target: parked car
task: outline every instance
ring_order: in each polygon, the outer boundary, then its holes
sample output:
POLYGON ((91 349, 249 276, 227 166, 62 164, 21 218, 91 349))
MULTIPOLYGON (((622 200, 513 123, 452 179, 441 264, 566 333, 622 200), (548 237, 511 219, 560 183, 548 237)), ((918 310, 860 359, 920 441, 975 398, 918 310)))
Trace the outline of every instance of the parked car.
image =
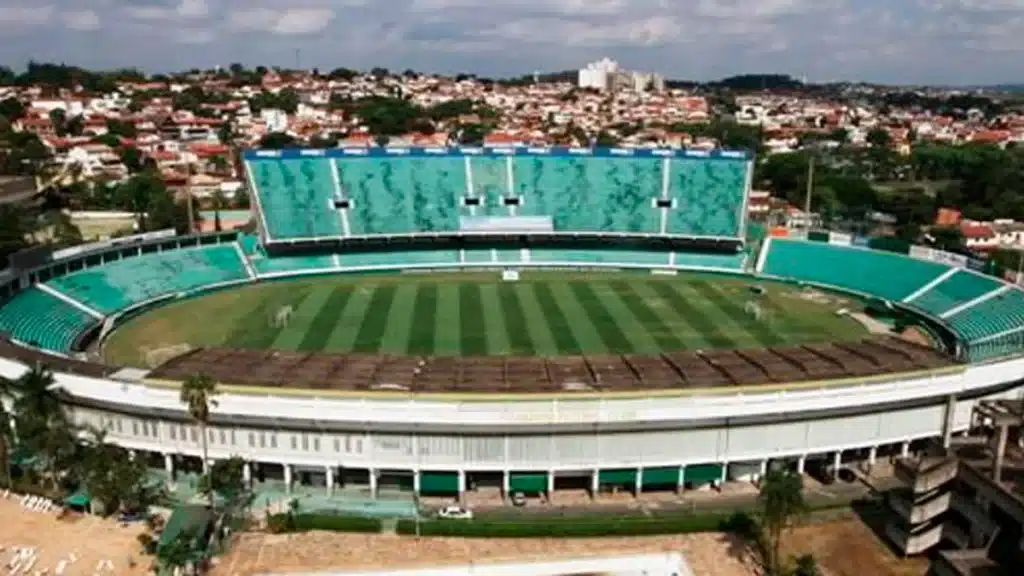
POLYGON ((473 518, 473 514, 471 510, 458 506, 453 505, 451 506, 447 506, 441 509, 438 514, 439 518, 452 519, 457 519, 470 520, 473 518))
POLYGON ((512 494, 511 499, 512 504, 516 507, 524 507, 527 503, 527 499, 524 493, 520 492, 516 492, 512 494))

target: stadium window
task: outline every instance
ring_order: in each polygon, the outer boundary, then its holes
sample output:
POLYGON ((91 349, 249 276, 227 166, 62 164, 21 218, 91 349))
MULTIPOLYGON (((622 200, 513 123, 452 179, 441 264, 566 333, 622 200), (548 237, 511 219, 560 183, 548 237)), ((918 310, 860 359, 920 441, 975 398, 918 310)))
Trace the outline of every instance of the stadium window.
POLYGON ((306 434, 302 434, 301 441, 302 439, 302 450, 304 451, 308 451, 309 449, 309 439, 307 435, 306 434))
POLYGON ((315 437, 313 440, 313 449, 316 453, 320 451, 320 441, 319 437, 315 437))
POLYGON ((481 201, 480 197, 472 196, 467 196, 463 198, 463 205, 467 207, 475 207, 481 205, 481 201))
POLYGON ((216 442, 215 435, 215 431, 213 430, 208 430, 207 437, 208 435, 208 442, 210 443, 214 443, 216 442))
POLYGON ((197 431, 195 427, 190 427, 189 434, 191 441, 191 442, 196 443, 198 442, 198 436, 197 431))
POLYGON ((248 441, 249 447, 255 447, 255 433, 253 432, 249 432, 248 437, 248 441))
POLYGON ((333 440, 334 447, 334 451, 336 452, 340 452, 341 451, 340 444, 340 439, 336 437, 333 440))
POLYGON ((503 202, 504 206, 520 206, 520 198, 517 196, 509 196, 503 198, 503 202))
POLYGON ((278 448, 277 444, 277 440, 276 433, 271 433, 270 436, 270 447, 274 449, 278 448))
POLYGON ((235 431, 233 428, 230 432, 230 442, 232 446, 236 445, 236 440, 235 431))
POLYGON ((351 200, 347 198, 336 198, 333 202, 334 208, 337 210, 347 210, 351 208, 351 200))
POLYGON ((219 433, 220 440, 220 444, 225 445, 227 444, 227 438, 226 433, 223 429, 219 433))
POLYGON ((170 439, 173 440, 177 440, 177 429, 175 426, 171 426, 169 430, 170 434, 170 439))
POLYGON ((657 198, 656 201, 656 207, 660 209, 668 209, 672 208, 673 203, 672 199, 666 198, 657 198))
POLYGON ((116 418, 114 422, 115 422, 115 426, 118 433, 122 433, 123 432, 122 427, 122 422, 120 418, 116 418))
POLYGON ((260 444, 260 448, 265 448, 266 446, 266 437, 265 433, 260 433, 259 440, 260 438, 259 446, 260 444))
POLYGON ((292 450, 296 450, 298 449, 298 445, 296 435, 292 434, 290 437, 290 441, 291 447, 292 450))

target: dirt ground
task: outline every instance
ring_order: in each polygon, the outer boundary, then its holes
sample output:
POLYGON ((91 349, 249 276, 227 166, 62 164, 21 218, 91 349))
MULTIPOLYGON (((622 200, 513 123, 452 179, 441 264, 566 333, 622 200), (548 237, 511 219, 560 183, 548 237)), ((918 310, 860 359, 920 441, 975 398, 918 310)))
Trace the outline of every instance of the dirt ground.
POLYGON ((11 495, 8 499, 0 498, 0 564, 7 565, 14 555, 13 548, 34 548, 38 558, 31 571, 45 571, 53 575, 60 560, 69 560, 73 554, 77 558, 65 568, 64 575, 147 575, 151 559, 142 555, 136 536, 145 529, 141 524, 123 526, 113 521, 90 516, 74 515, 59 520, 54 512, 46 513, 27 510, 20 505, 20 500, 11 495), (109 560, 113 565, 113 569, 96 570, 101 560, 109 560), (130 566, 132 560, 137 564, 130 566))
POLYGON ((813 553, 827 576, 924 576, 928 571, 929 561, 925 558, 901 559, 892 552, 886 543, 879 539, 869 527, 859 520, 852 519, 843 521, 803 526, 796 529, 785 539, 787 551, 792 554, 813 553))
MULTIPOLYGON (((400 568, 519 561, 623 555, 669 551, 681 551, 697 576, 754 576, 758 573, 743 544, 727 534, 710 533, 676 536, 605 539, 521 539, 499 540, 448 538, 417 538, 391 535, 365 535, 313 532, 304 534, 283 535, 241 534, 228 555, 219 560, 213 574, 217 576, 242 576, 270 572, 296 572, 335 569, 400 568)), ((798 527, 787 540, 796 546, 787 549, 791 553, 813 552, 828 576, 923 576, 927 570, 927 560, 900 560, 863 524, 855 519, 798 527)))

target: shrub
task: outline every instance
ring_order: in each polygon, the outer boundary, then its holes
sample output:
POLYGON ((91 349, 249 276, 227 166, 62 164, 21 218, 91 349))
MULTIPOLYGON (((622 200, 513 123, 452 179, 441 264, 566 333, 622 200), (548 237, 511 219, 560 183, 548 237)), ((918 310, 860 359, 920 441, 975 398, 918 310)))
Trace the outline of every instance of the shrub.
POLYGON ((314 530, 369 533, 380 532, 382 525, 379 519, 356 516, 333 515, 327 514, 296 514, 283 513, 270 515, 267 520, 268 530, 275 533, 298 532, 314 530))
MULTIPOLYGON (((726 515, 709 513, 705 514, 686 514, 655 516, 606 516, 550 517, 543 515, 505 520, 478 519, 474 520, 452 520, 438 519, 419 522, 419 534, 423 536, 448 536, 496 538, 553 537, 599 537, 688 533, 722 530, 726 515)), ((416 534, 416 520, 400 520, 395 529, 400 534, 416 534)))

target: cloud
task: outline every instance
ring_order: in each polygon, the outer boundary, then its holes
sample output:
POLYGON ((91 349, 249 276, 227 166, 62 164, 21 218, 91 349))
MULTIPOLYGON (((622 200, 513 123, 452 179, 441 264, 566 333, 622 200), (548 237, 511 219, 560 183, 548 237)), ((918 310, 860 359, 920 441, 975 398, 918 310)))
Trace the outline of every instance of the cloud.
POLYGON ((1024 0, 293 0, 39 0, 0 0, 0 61, 16 62, 44 58, 101 66, 137 66, 161 70, 242 63, 292 65, 296 49, 302 51, 302 64, 327 69, 339 66, 456 72, 471 71, 490 76, 517 75, 533 71, 573 69, 608 55, 629 68, 660 72, 672 78, 709 79, 749 72, 789 73, 815 80, 841 79, 922 83, 983 83, 1016 80, 1024 44, 1024 0), (117 31, 117 35, 71 34, 67 32, 95 30, 100 25, 117 31))
POLYGON ((279 10, 268 8, 259 8, 232 12, 229 17, 229 28, 240 31, 248 31, 267 32, 278 35, 303 35, 318 32, 327 27, 334 18, 333 10, 326 8, 304 8, 279 10))
POLYGON ((96 12, 92 10, 74 10, 61 13, 61 18, 64 22, 64 25, 71 30, 86 31, 96 30, 100 28, 100 19, 96 12))

